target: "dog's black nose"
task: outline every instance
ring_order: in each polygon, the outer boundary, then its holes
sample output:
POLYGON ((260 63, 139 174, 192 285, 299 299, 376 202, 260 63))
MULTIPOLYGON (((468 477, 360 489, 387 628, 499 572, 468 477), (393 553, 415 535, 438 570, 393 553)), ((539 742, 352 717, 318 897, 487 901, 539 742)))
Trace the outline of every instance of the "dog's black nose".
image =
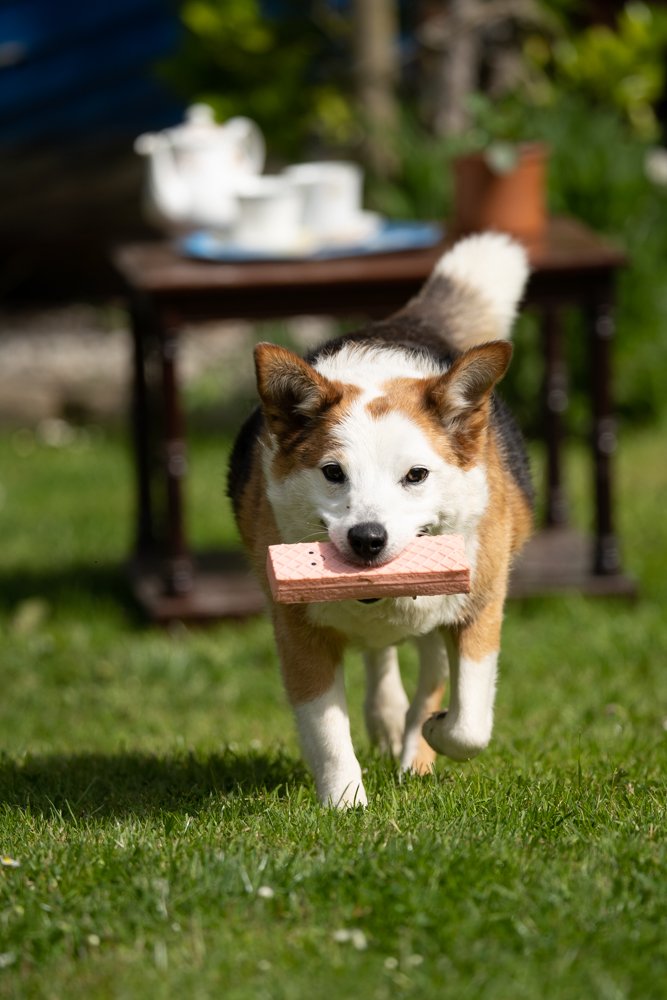
POLYGON ((364 522, 351 527, 348 532, 348 540, 353 551, 359 556, 367 560, 371 560, 378 556, 386 545, 388 536, 386 530, 383 525, 377 522, 364 522))

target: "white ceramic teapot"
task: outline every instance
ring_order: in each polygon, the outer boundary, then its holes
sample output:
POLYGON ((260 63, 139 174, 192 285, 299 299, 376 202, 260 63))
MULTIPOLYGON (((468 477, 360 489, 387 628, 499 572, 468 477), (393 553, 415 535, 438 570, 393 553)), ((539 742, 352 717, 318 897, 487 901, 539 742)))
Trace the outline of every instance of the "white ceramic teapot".
POLYGON ((156 133, 146 133, 136 138, 134 146, 136 152, 147 158, 144 199, 146 212, 152 221, 174 233, 199 226, 226 230, 235 223, 237 211, 236 192, 243 181, 262 172, 265 156, 264 139, 257 125, 246 117, 235 117, 220 125, 215 123, 212 110, 208 105, 196 104, 188 108, 184 124, 156 133))

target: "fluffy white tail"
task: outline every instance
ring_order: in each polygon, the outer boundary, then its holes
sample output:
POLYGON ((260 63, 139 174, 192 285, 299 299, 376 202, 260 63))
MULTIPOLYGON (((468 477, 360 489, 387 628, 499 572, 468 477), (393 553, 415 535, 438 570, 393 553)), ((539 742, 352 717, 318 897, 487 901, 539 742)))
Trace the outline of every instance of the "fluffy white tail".
POLYGON ((439 320, 443 325, 443 334, 453 347, 464 350, 477 344, 496 339, 508 339, 529 272, 526 253, 520 244, 506 235, 492 232, 465 237, 441 257, 424 287, 410 307, 425 312, 431 322, 439 320))

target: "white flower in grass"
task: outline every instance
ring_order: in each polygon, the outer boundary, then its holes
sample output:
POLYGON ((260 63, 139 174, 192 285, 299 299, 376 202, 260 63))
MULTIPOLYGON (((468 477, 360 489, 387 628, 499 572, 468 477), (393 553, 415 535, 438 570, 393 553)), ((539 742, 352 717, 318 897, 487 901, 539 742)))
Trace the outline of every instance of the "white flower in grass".
POLYGON ((662 187, 667 187, 667 149, 658 147, 650 150, 646 154, 644 162, 644 169, 647 177, 654 185, 662 187))
POLYGON ((257 890, 257 896, 266 899, 270 899, 274 897, 275 893, 272 887, 265 885, 261 885, 257 890))
MULTIPOLYGON (((422 964, 424 960, 422 955, 413 954, 406 957, 404 963, 406 967, 414 968, 422 964)), ((389 955, 384 961, 384 966, 386 970, 391 971, 398 969, 400 964, 398 958, 389 955)))
POLYGON ((359 951, 365 950, 368 946, 366 937, 362 930, 357 928, 345 929, 336 930, 333 934, 334 940, 339 943, 351 943, 354 948, 359 951))

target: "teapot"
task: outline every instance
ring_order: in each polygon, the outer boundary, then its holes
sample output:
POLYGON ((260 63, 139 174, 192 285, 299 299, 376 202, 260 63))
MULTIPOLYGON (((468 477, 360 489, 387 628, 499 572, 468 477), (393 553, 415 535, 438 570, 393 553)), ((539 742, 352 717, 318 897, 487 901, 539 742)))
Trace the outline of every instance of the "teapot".
POLYGON ((231 118, 221 125, 215 123, 212 109, 203 103, 188 107, 184 124, 158 132, 141 134, 135 141, 134 150, 147 159, 144 192, 144 206, 148 219, 173 233, 199 227, 227 230, 235 223, 238 209, 236 193, 242 182, 262 171, 265 158, 265 143, 260 129, 251 119, 239 116, 231 118))

